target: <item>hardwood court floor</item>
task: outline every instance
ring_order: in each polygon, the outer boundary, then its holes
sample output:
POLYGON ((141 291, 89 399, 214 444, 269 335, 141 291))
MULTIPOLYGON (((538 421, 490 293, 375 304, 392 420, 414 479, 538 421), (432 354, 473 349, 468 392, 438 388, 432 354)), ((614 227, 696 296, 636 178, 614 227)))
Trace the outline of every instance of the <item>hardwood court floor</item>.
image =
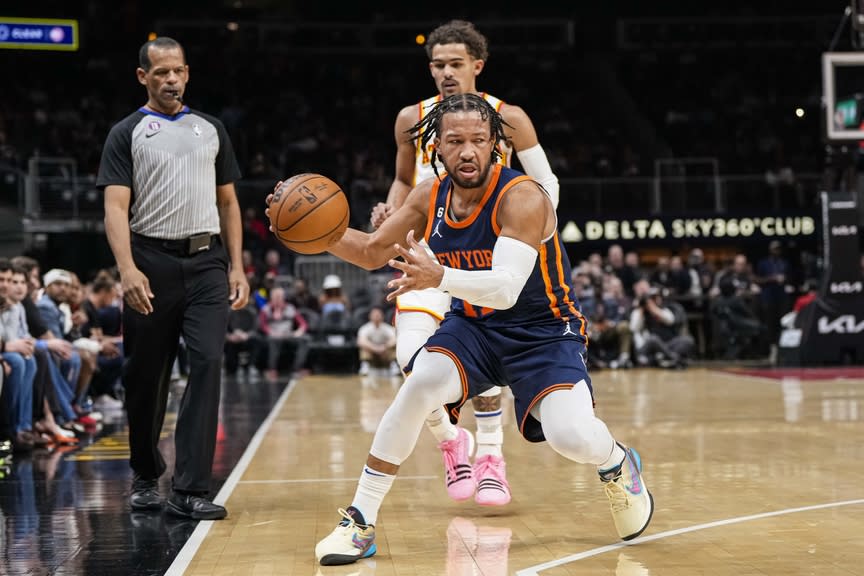
MULTIPOLYGON (((362 382, 359 377, 308 377, 293 384, 227 501, 230 517, 222 522, 201 522, 184 552, 188 562, 174 562, 189 575, 503 575, 508 574, 649 576, 844 575, 864 574, 864 465, 864 378, 811 380, 794 377, 766 378, 697 369, 685 371, 606 371, 593 374, 598 413, 619 440, 637 447, 643 455, 646 482, 656 501, 655 517, 643 537, 626 546, 617 539, 602 489, 593 467, 569 462, 544 445, 522 441, 513 423, 512 400, 505 400, 505 449, 513 500, 507 507, 491 508, 450 501, 445 493, 440 458, 430 433, 424 430, 414 453, 404 465, 378 517, 377 556, 347 567, 318 567, 314 559, 314 543, 331 531, 338 519, 336 508, 349 505, 377 423, 396 390, 387 378, 362 382)), ((466 408, 463 424, 474 430, 472 411, 466 408)))

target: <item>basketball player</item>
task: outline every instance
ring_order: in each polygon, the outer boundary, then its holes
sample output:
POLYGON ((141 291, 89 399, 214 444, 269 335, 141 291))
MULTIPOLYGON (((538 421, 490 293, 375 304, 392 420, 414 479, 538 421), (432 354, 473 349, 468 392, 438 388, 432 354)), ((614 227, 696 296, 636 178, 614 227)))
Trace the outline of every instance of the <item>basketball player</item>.
MULTIPOLYGON (((430 32, 426 46, 430 70, 439 93, 435 96, 403 108, 397 117, 395 125, 397 148, 395 177, 388 194, 387 203, 378 205, 373 211, 372 224, 377 227, 388 214, 402 206, 408 193, 416 183, 439 173, 441 166, 433 166, 431 144, 425 147, 409 135, 409 129, 445 96, 461 93, 479 94, 503 116, 505 138, 499 145, 498 162, 509 166, 514 149, 526 173, 539 182, 550 195, 553 207, 557 207, 559 187, 529 117, 520 107, 508 104, 486 93, 478 93, 475 80, 482 71, 488 58, 487 40, 470 22, 453 19, 430 32)), ((477 449, 473 468, 470 461, 472 439, 470 433, 451 424, 440 406, 427 419, 427 425, 439 442, 446 468, 445 480, 449 496, 457 501, 472 498, 480 505, 505 505, 511 498, 502 450, 503 437, 500 387, 494 387, 472 399, 477 425, 477 449)), ((450 297, 435 288, 403 294, 397 299, 397 360, 404 368, 413 356, 433 333, 450 307, 450 297)))
POLYGON ((586 326, 569 281, 570 265, 557 231, 557 221, 552 203, 539 183, 515 170, 497 164, 499 143, 506 138, 503 117, 485 99, 472 93, 454 94, 432 107, 412 131, 424 147, 434 140, 432 161, 439 155, 448 175, 421 181, 406 198, 404 205, 370 235, 350 228, 330 251, 339 258, 372 271, 386 264, 402 270, 403 276, 390 282, 390 300, 412 290, 438 288, 452 296, 452 308, 436 331, 406 367, 407 378, 381 420, 351 505, 340 512, 343 518, 335 530, 316 545, 316 556, 321 565, 348 564, 376 554, 375 530, 379 509, 402 463, 411 454, 427 416, 438 406, 446 405, 454 424, 465 401, 497 384, 511 386, 520 431, 529 442, 545 441, 566 459, 596 465, 610 502, 615 529, 624 541, 637 537, 647 526, 653 513, 653 501, 641 476, 641 460, 636 451, 616 442, 604 423, 594 415, 591 381, 584 362, 586 326), (434 255, 430 256, 413 237, 420 230, 434 255))

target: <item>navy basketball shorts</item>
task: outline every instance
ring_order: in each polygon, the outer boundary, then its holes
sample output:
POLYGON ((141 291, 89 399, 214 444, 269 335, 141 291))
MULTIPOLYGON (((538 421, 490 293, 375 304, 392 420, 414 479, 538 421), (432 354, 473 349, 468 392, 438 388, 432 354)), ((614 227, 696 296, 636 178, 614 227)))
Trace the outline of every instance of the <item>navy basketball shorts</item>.
MULTIPOLYGON (((584 359, 585 349, 584 337, 574 333, 560 321, 524 326, 496 326, 449 313, 434 335, 430 337, 425 346, 428 351, 446 354, 457 365, 462 385, 462 399, 446 406, 452 423, 457 423, 461 406, 469 399, 495 386, 510 386, 515 399, 515 412, 520 431, 529 442, 541 442, 545 440, 540 423, 529 413, 535 404, 552 391, 570 388, 583 379, 594 396, 584 359)), ((413 367, 413 359, 406 371, 413 367)))

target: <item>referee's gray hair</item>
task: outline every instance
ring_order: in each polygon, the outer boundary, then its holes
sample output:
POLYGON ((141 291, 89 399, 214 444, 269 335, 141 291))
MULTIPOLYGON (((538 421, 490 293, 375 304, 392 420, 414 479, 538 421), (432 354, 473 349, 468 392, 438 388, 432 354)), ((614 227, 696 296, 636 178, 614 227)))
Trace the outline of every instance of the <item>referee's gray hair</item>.
POLYGON ((172 38, 168 37, 158 37, 143 44, 139 50, 139 65, 145 72, 149 72, 152 65, 152 63, 149 57, 149 50, 151 46, 158 49, 168 49, 179 48, 183 55, 184 61, 185 63, 185 51, 180 43, 172 38))

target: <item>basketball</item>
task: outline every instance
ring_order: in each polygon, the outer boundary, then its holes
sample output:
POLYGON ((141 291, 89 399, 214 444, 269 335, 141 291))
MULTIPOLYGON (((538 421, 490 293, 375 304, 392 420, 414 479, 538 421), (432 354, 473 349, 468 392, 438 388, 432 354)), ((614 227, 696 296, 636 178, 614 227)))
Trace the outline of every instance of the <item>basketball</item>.
POLYGON ((342 237, 348 225, 350 212, 347 198, 338 184, 323 175, 312 173, 305 173, 294 176, 283 182, 274 193, 269 209, 270 223, 276 237, 291 250, 303 254, 318 254, 324 252, 342 237))

